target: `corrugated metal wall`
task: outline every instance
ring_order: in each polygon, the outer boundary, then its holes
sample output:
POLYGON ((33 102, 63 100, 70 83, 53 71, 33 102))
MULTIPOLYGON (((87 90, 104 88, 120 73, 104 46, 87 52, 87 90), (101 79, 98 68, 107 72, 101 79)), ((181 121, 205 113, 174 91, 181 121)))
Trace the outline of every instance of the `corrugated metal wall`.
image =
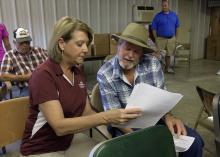
MULTIPOLYGON (((33 44, 46 48, 47 48, 47 43, 51 33, 53 26, 57 19, 61 17, 66 15, 78 18, 82 20, 87 23, 93 28, 94 32, 100 33, 109 32, 118 32, 122 31, 127 24, 132 21, 132 5, 143 5, 154 6, 156 10, 160 10, 161 0, 0 0, 0 19, 7 27, 10 34, 10 40, 12 44, 12 31, 18 27, 24 27, 30 30, 33 38, 33 44)), ((193 43, 193 58, 201 58, 203 51, 201 51, 201 45, 203 41, 207 31, 205 30, 209 20, 206 10, 203 6, 207 4, 202 2, 202 0, 193 0, 193 18, 191 38, 193 43)), ((170 0, 171 8, 178 13, 178 0, 170 0)))
POLYGON ((205 40, 209 33, 210 17, 210 8, 207 7, 207 0, 193 0, 192 14, 191 31, 190 37, 191 41, 191 46, 192 44, 191 51, 192 53, 191 58, 193 59, 197 59, 204 58, 205 50, 205 40))

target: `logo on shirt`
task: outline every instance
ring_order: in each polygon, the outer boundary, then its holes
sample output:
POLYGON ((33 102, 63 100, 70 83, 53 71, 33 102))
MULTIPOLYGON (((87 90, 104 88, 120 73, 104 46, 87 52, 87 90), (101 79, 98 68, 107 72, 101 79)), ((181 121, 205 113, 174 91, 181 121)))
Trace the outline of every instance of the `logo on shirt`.
POLYGON ((85 88, 85 84, 81 81, 80 80, 79 87, 81 88, 85 88))

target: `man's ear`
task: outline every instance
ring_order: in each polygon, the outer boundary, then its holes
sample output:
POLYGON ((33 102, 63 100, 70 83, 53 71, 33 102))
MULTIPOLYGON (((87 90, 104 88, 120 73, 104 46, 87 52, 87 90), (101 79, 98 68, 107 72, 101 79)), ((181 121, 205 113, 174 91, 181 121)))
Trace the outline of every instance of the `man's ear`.
POLYGON ((58 41, 58 44, 61 51, 63 51, 66 43, 65 42, 63 39, 64 38, 60 38, 58 41))

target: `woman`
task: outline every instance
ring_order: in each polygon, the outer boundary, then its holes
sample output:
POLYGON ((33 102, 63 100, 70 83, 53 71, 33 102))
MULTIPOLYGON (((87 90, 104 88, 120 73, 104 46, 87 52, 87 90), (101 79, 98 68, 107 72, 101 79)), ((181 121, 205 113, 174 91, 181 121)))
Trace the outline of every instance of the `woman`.
POLYGON ((4 49, 5 46, 6 51, 12 50, 11 49, 11 47, 8 36, 9 36, 6 28, 4 24, 2 23, 0 23, 0 64, 2 61, 3 57, 5 53, 4 49), (4 47, 3 47, 2 43, 4 43, 4 47))
POLYGON ((131 119, 137 118, 140 114, 140 109, 128 109, 112 110, 107 112, 95 113, 91 108, 88 100, 87 91, 85 83, 85 79, 81 70, 78 65, 82 64, 85 56, 88 51, 88 46, 92 40, 92 33, 90 28, 84 23, 76 19, 73 19, 69 17, 62 17, 57 23, 54 28, 53 34, 50 41, 48 51, 49 55, 49 59, 34 71, 29 82, 30 98, 30 112, 27 120, 21 147, 21 154, 25 156, 31 156, 35 154, 43 156, 48 156, 48 154, 65 157, 65 151, 70 145, 74 134, 98 125, 111 123, 118 124, 126 122, 131 119))

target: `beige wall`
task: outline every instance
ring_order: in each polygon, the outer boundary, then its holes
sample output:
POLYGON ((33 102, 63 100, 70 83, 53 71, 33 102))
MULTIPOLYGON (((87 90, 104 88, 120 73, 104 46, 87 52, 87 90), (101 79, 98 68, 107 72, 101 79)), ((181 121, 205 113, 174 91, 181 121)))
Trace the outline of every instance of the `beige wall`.
MULTIPOLYGON (((0 21, 6 24, 7 27, 10 34, 10 40, 12 44, 12 31, 18 27, 24 27, 30 30, 30 32, 33 38, 33 44, 46 48, 54 23, 61 17, 67 15, 79 18, 89 24, 94 30, 94 32, 102 33, 107 32, 120 32, 128 23, 132 21, 132 5, 143 5, 154 6, 156 10, 160 10, 161 0, 0 0, 0 21)), ((206 0, 170 0, 171 5, 171 9, 179 14, 181 23, 181 40, 188 42, 191 41, 192 45, 192 57, 195 59, 204 57, 204 40, 207 36, 209 21, 209 10, 206 6, 206 0)))
POLYGON ((179 40, 184 43, 190 43, 190 39, 191 23, 191 14, 192 4, 192 0, 179 0, 178 7, 178 14, 180 21, 180 29, 179 40))

